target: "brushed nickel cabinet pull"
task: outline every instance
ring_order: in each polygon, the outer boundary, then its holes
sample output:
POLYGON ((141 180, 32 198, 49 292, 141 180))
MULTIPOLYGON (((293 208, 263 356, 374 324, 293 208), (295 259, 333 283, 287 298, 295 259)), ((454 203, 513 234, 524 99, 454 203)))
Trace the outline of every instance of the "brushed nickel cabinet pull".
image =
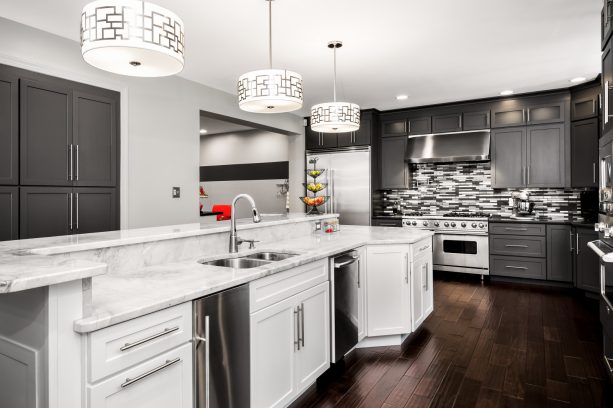
POLYGON ((302 302, 299 308, 300 312, 301 330, 301 335, 300 339, 301 343, 301 347, 304 348, 305 346, 305 336, 304 309, 304 305, 302 302))
POLYGON ((300 351, 300 339, 299 318, 299 307, 296 307, 293 312, 294 314, 295 335, 294 340, 295 338, 294 343, 296 350, 300 351))
POLYGON ((126 378, 125 382, 121 384, 121 388, 125 388, 145 378, 179 362, 182 358, 178 357, 172 360, 167 360, 164 364, 142 374, 134 378, 126 378))
POLYGON ((528 246, 527 245, 517 244, 505 244, 505 247, 511 247, 524 248, 528 248, 528 246))
POLYGON ((406 269, 405 272, 405 281, 408 285, 409 280, 408 279, 409 271, 408 254, 405 254, 406 269))
POLYGON ((76 208, 76 229, 78 232, 79 226, 79 193, 77 193, 75 194, 76 208))
POLYGON ((575 248, 577 256, 580 252, 579 245, 579 233, 577 233, 576 236, 576 244, 575 248))
POLYGON ((166 328, 161 332, 148 337, 137 341, 133 343, 127 343, 119 349, 121 350, 119 351, 125 351, 153 340, 179 330, 178 326, 171 328, 166 328))
POLYGON ((517 228, 509 227, 505 227, 505 230, 514 231, 527 231, 527 228, 517 228))
POLYGON ((506 265, 505 268, 512 269, 526 270, 528 269, 527 267, 523 267, 508 265, 506 265))
POLYGON ((76 163, 75 180, 78 181, 79 179, 79 146, 77 143, 76 148, 76 163))
POLYGON ((69 193, 69 213, 70 211, 69 220, 69 230, 72 231, 73 229, 73 209, 74 211, 73 204, 73 193, 69 193))
POLYGON ((72 181, 73 179, 74 166, 73 155, 73 144, 70 144, 69 147, 69 175, 68 180, 72 181))
POLYGON ((571 230, 569 237, 570 239, 570 252, 572 253, 574 251, 573 244, 573 234, 571 230))

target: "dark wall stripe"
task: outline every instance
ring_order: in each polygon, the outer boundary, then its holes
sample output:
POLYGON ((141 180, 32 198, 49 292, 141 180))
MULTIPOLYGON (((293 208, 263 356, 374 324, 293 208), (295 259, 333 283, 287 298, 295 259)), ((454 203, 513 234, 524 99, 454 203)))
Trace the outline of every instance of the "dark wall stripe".
POLYGON ((289 161, 283 161, 281 162, 272 162, 228 165, 208 166, 200 166, 200 182, 221 181, 259 180, 280 179, 285 179, 289 178, 289 161))

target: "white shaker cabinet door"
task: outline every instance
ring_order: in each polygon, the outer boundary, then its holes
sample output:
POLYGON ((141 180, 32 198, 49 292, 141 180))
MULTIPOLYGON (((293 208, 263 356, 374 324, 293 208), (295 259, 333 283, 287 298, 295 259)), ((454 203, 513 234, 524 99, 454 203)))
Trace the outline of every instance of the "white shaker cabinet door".
POLYGON ((428 317, 432 313, 433 309, 433 299, 434 295, 433 278, 433 263, 432 254, 430 251, 425 257, 424 285, 425 284, 423 295, 423 299, 424 319, 428 317))
POLYGON ((367 248, 367 317, 368 337, 411 333, 411 316, 409 270, 409 245, 374 245, 367 248))
POLYGON ((251 378, 251 408, 260 408, 283 407, 289 403, 296 393, 295 384, 295 359, 294 355, 298 336, 297 313, 295 299, 291 297, 251 314, 250 330, 251 378))
POLYGON ((366 319, 367 310, 366 309, 366 290, 365 292, 366 284, 366 269, 367 265, 366 256, 366 247, 358 248, 359 263, 357 287, 358 299, 358 341, 360 341, 366 337, 367 326, 366 319))
POLYGON ((147 361, 93 386, 88 386, 89 408, 133 408, 137 407, 158 408, 166 408, 170 407, 183 408, 191 408, 193 403, 192 358, 192 344, 189 343, 147 361))
POLYGON ((295 352, 296 360, 296 368, 297 392, 299 393, 314 383, 317 378, 330 367, 330 304, 329 283, 325 282, 296 296, 296 305, 299 311, 298 322, 300 348, 295 352))
POLYGON ((411 264, 411 297, 412 331, 415 331, 421 324, 425 318, 424 309, 424 302, 426 275, 427 262, 425 257, 420 257, 411 264))

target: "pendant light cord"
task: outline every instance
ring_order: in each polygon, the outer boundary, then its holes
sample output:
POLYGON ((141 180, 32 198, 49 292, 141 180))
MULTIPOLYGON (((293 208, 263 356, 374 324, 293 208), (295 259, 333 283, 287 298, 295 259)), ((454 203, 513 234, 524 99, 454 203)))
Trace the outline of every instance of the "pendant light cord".
POLYGON ((269 68, 272 69, 272 0, 267 0, 269 4, 269 68))
POLYGON ((336 92, 336 80, 337 72, 336 53, 337 50, 336 45, 333 49, 334 61, 334 78, 333 82, 334 94, 334 101, 335 103, 337 99, 336 92))

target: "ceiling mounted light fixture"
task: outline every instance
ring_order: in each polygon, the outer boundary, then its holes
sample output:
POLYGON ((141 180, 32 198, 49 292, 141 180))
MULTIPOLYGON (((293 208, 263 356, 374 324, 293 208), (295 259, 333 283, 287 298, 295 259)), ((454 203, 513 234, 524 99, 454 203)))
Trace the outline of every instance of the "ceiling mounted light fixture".
POLYGON ((573 83, 580 83, 586 81, 586 78, 584 77, 577 77, 570 79, 570 82, 573 83))
POLYGON ((240 109, 250 112, 259 113, 280 113, 294 111, 301 108, 303 103, 303 99, 302 76, 295 72, 283 69, 272 69, 272 0, 266 0, 269 4, 269 65, 268 69, 258 70, 246 73, 239 77, 237 86, 238 100, 240 109))
POLYGON ((504 90, 500 92, 500 95, 503 96, 508 96, 514 94, 514 91, 512 90, 504 90))
POLYGON ((345 102, 336 102, 336 50, 342 46, 342 41, 333 41, 328 43, 328 47, 334 50, 334 101, 315 105, 311 109, 311 130, 324 133, 337 133, 357 131, 360 126, 360 108, 357 104, 345 102))
POLYGON ((401 100, 406 100, 408 99, 408 95, 404 94, 402 94, 397 96, 396 95, 396 99, 400 101, 401 100))
POLYGON ((137 0, 98 0, 85 5, 82 10, 80 31, 82 56, 87 63, 103 70, 122 75, 145 77, 158 77, 178 74, 184 67, 184 25, 181 19, 171 11, 148 2, 137 0))

